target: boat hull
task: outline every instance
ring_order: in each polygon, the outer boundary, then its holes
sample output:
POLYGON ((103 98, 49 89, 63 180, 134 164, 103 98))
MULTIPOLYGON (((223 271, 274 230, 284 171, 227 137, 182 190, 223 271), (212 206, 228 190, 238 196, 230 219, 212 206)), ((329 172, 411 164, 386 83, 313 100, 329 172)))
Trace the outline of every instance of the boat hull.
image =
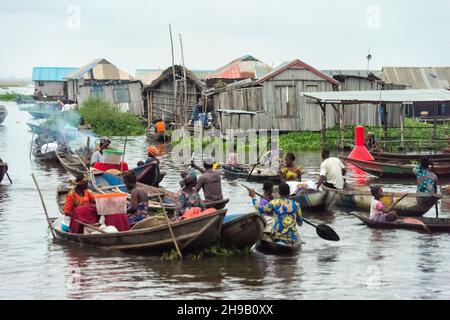
MULTIPOLYGON (((412 170, 416 167, 416 165, 410 164, 395 164, 387 162, 366 161, 347 158, 343 159, 352 164, 358 168, 366 172, 381 178, 416 178, 412 170)), ((450 162, 448 163, 441 163, 437 165, 430 166, 430 171, 434 172, 438 177, 450 177, 450 162)))
POLYGON ((292 255, 298 253, 301 249, 301 243, 293 245, 283 245, 273 242, 269 233, 264 233, 261 240, 258 241, 256 245, 256 250, 262 253, 268 254, 279 255, 292 255))
POLYGON ((2 182, 6 174, 8 169, 8 165, 5 163, 4 162, 0 162, 0 183, 2 182))
POLYGON ((322 191, 318 191, 313 193, 308 193, 295 196, 291 196, 291 198, 290 199, 295 201, 299 203, 302 210, 309 211, 317 211, 322 210, 326 208, 327 200, 327 192, 322 191))
POLYGON ((249 176, 249 171, 239 171, 232 168, 228 166, 222 165, 222 170, 225 176, 226 177, 230 179, 244 179, 250 182, 261 182, 270 181, 274 183, 280 183, 281 181, 281 176, 279 175, 265 175, 259 174, 255 169, 252 174, 252 175, 249 176))
MULTIPOLYGON (((169 250, 174 249, 174 243, 168 225, 166 224, 146 229, 133 230, 125 232, 102 234, 75 234, 64 232, 53 223, 52 227, 57 237, 63 240, 78 243, 89 246, 110 250, 138 251, 150 255, 158 255, 169 250)), ((221 210, 216 212, 191 219, 173 223, 171 223, 171 227, 176 240, 180 249, 184 254, 201 250, 206 247, 216 239, 220 232, 223 220, 226 210, 221 210)))
POLYGON ((61 166, 68 172, 75 176, 83 175, 84 174, 86 170, 81 161, 76 157, 72 155, 58 152, 59 153, 56 153, 57 158, 61 166))
POLYGON ((221 241, 226 247, 240 249, 238 250, 243 250, 247 248, 251 248, 257 241, 261 239, 266 223, 264 219, 258 214, 253 212, 248 214, 242 215, 229 221, 224 222, 221 233, 221 241))
MULTIPOLYGON (((394 209, 398 215, 403 216, 419 217, 422 216, 430 210, 442 196, 437 194, 430 194, 410 193, 396 205, 394 209)), ((335 205, 346 208, 368 212, 370 212, 370 207, 373 196, 367 191, 343 190, 339 190, 323 187, 324 190, 334 195, 333 200, 335 205)), ((386 207, 401 197, 403 193, 384 192, 384 194, 380 200, 386 207)))
POLYGON ((414 218, 419 222, 423 224, 417 223, 412 223, 407 220, 399 219, 399 221, 393 222, 379 222, 370 220, 367 216, 355 214, 360 220, 370 228, 381 229, 403 229, 419 231, 424 232, 446 233, 450 233, 450 219, 434 218, 424 218, 426 217, 414 218))

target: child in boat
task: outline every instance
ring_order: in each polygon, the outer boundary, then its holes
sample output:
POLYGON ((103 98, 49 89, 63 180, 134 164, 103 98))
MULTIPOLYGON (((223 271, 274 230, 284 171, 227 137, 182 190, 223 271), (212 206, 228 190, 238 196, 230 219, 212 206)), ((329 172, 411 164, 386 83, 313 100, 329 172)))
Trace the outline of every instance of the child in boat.
POLYGON ((249 195, 252 199, 253 205, 260 213, 272 215, 275 221, 272 230, 272 237, 274 241, 289 244, 294 244, 300 241, 299 235, 297 229, 297 223, 300 227, 303 222, 301 209, 299 204, 295 201, 289 199, 290 195, 290 189, 289 185, 285 183, 281 183, 279 186, 279 191, 280 199, 276 199, 272 200, 267 204, 261 208, 259 206, 255 197, 256 195, 255 190, 251 189, 249 191, 249 195))
POLYGON ((176 210, 175 217, 177 218, 181 216, 187 209, 194 208, 200 208, 202 211, 205 207, 205 206, 198 192, 195 188, 197 184, 197 180, 196 176, 194 172, 190 172, 189 174, 182 174, 183 179, 180 183, 182 189, 177 193, 176 210))
POLYGON ((371 204, 370 210, 370 214, 369 219, 379 222, 392 222, 398 219, 397 213, 393 210, 392 210, 395 203, 387 207, 384 206, 380 199, 383 195, 383 189, 379 186, 371 186, 370 190, 373 197, 371 204))
POLYGON ((123 180, 125 185, 128 189, 130 193, 131 198, 129 206, 127 210, 129 224, 132 225, 144 219, 148 214, 148 197, 147 192, 140 187, 137 186, 137 178, 133 172, 128 172, 123 176, 123 180))

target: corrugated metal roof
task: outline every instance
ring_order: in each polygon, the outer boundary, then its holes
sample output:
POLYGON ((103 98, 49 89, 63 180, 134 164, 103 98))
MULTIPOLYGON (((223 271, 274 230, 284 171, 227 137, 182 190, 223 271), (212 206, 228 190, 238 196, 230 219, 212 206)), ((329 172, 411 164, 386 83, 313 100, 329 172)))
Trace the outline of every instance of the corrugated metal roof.
POLYGON ((368 70, 370 71, 364 70, 322 70, 320 71, 332 77, 338 75, 347 76, 358 77, 362 77, 366 78, 371 74, 375 75, 381 71, 377 70, 368 70))
POLYGON ((247 55, 234 60, 228 64, 218 69, 213 73, 207 76, 208 79, 214 78, 225 79, 235 79, 256 78, 260 77, 266 74, 272 70, 270 66, 263 62, 257 59, 250 55, 247 55))
POLYGON ((379 77, 388 83, 403 84, 413 89, 425 89, 442 88, 446 89, 450 88, 450 67, 383 67, 381 73, 379 73, 379 77))
POLYGON ((260 84, 291 68, 299 68, 306 69, 327 81, 328 81, 338 86, 340 83, 336 80, 324 73, 318 70, 298 59, 286 62, 283 63, 273 70, 257 80, 256 84, 260 84))
POLYGON ((123 71, 119 69, 105 59, 96 59, 80 68, 74 72, 66 76, 67 79, 91 79, 89 74, 92 69, 93 75, 93 80, 134 80, 134 77, 123 71))
POLYGON ((65 78, 68 74, 75 72, 79 68, 67 67, 34 67, 33 70, 32 81, 66 81, 65 78))
MULTIPOLYGON (((140 80, 146 85, 150 84, 155 80, 162 74, 164 70, 158 69, 136 69, 135 74, 135 78, 139 80, 140 80)), ((201 70, 189 70, 199 79, 204 79, 210 74, 215 71, 201 70)))
POLYGON ((383 90, 377 91, 373 90, 369 91, 344 91, 322 92, 302 92, 301 95, 307 97, 316 99, 321 102, 325 103, 350 104, 373 103, 378 103, 382 102, 389 103, 401 103, 424 102, 443 102, 450 101, 450 91, 443 89, 415 89, 411 90, 383 90))

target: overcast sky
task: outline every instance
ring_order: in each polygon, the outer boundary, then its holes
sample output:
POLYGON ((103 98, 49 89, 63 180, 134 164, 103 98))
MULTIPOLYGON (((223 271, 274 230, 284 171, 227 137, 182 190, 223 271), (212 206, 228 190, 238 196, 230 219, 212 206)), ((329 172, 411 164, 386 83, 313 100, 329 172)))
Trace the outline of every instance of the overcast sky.
POLYGON ((0 0, 0 79, 11 76, 31 78, 32 66, 63 66, 78 67, 96 58, 104 58, 133 75, 136 68, 167 68, 171 63, 168 23, 172 24, 175 46, 175 59, 178 64, 181 58, 178 34, 182 34, 187 68, 195 69, 216 69, 238 57, 249 54, 273 66, 297 58, 319 69, 367 69, 366 58, 370 46, 373 57, 370 69, 379 69, 383 66, 450 66, 450 0, 312 0, 308 1, 280 0, 165 0, 161 1, 143 0, 34 0, 0 0))

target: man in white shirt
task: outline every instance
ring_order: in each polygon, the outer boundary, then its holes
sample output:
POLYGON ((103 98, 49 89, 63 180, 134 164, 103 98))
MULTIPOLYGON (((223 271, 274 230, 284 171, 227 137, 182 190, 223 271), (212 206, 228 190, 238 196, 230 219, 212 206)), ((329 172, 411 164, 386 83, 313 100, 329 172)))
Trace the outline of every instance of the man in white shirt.
POLYGON ((334 189, 343 189, 344 185, 344 180, 343 176, 347 173, 344 165, 338 158, 334 157, 330 157, 330 151, 325 148, 322 152, 322 162, 320 168, 320 175, 319 180, 317 184, 317 189, 319 189, 321 185, 334 189))

